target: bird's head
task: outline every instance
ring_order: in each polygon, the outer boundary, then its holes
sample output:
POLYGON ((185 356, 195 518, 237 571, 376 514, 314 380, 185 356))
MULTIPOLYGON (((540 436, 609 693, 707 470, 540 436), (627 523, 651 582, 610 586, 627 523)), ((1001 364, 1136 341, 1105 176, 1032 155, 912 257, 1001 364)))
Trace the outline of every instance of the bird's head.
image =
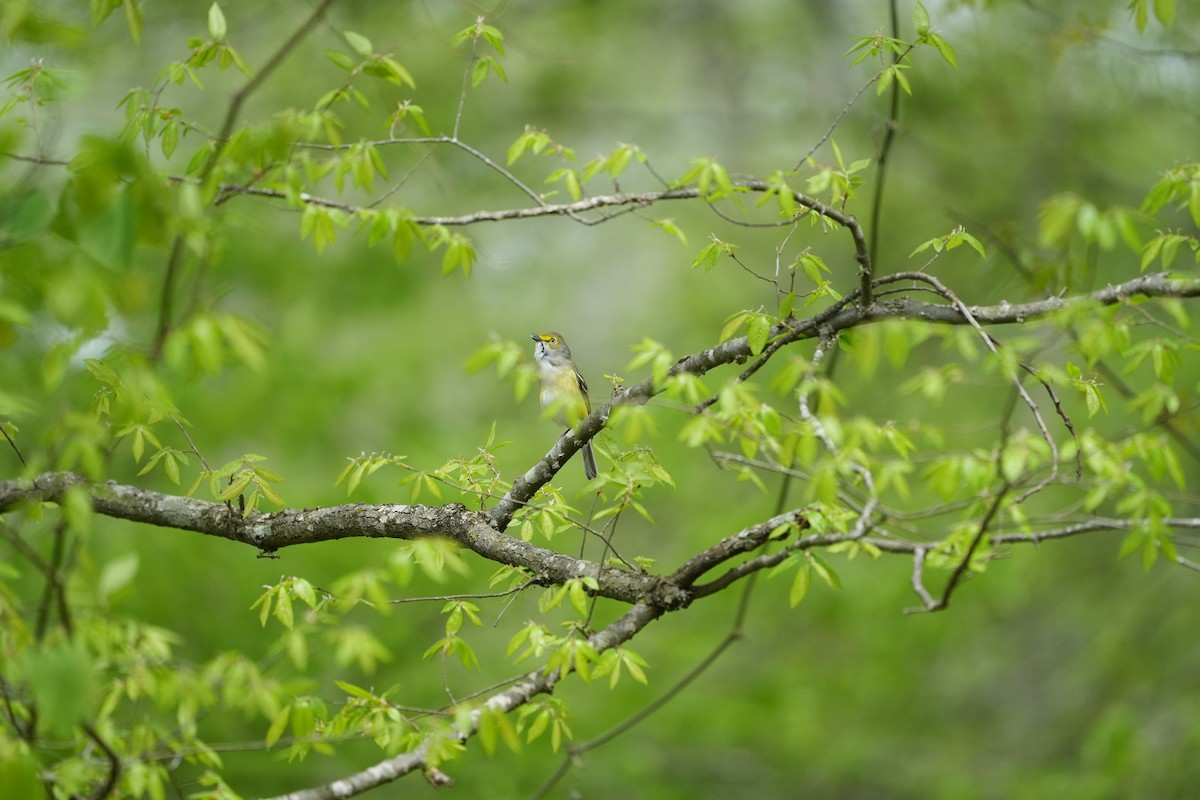
POLYGON ((542 333, 531 333, 531 339, 535 341, 535 356, 538 361, 550 361, 554 364, 571 359, 570 350, 561 334, 551 331, 542 333))

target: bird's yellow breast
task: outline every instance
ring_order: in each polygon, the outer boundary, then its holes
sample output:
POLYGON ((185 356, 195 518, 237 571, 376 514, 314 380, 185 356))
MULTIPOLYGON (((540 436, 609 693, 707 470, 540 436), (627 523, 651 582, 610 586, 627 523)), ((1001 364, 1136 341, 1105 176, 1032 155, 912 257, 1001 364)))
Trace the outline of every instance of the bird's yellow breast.
POLYGON ((555 420, 564 425, 572 425, 587 416, 587 405, 579 388, 577 379, 572 369, 543 370, 539 401, 544 409, 553 410, 555 420))

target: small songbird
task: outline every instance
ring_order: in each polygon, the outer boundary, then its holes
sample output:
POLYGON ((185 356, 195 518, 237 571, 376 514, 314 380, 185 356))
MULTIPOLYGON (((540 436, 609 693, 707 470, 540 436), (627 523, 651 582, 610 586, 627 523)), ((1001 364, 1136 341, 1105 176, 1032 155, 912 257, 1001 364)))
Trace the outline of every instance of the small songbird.
MULTIPOLYGON (((570 428, 588 415, 590 411, 587 385, 572 359, 570 350, 561 334, 554 332, 530 334, 535 343, 535 358, 538 364, 541 387, 540 392, 540 402, 543 409, 553 409, 555 421, 570 428)), ((598 475, 590 440, 582 445, 582 452, 585 474, 589 481, 598 475)))

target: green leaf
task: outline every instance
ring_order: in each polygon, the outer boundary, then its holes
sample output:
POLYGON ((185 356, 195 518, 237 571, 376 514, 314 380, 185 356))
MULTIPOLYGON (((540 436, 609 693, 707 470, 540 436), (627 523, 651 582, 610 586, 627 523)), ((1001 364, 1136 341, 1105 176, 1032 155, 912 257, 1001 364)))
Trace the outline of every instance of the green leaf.
POLYGON ((482 710, 479 720, 479 737, 484 749, 489 755, 494 753, 499 740, 503 740, 512 752, 520 752, 521 744, 518 732, 512 722, 503 711, 486 707, 482 710))
POLYGON ((227 28, 225 17, 218 3, 214 2, 210 7, 208 14, 208 30, 211 38, 218 41, 222 40, 226 36, 227 28))
POLYGON ((84 360, 85 365, 89 372, 98 380, 105 384, 114 388, 121 388, 121 382, 116 372, 111 369, 106 363, 99 359, 89 358, 84 360))
POLYGON ((912 20, 914 28, 918 36, 923 37, 929 33, 930 25, 930 18, 922 3, 918 0, 916 3, 912 13, 912 20))
POLYGON ((138 210, 133 191, 123 189, 109 199, 102 208, 88 213, 79 220, 77 231, 79 244, 86 253, 107 266, 119 269, 129 265, 137 239, 137 220, 138 210))
POLYGON ((1053 197, 1043 203, 1039 213, 1039 244, 1048 247, 1055 246, 1064 247, 1069 241, 1072 234, 1076 228, 1076 220, 1083 202, 1078 196, 1068 193, 1064 193, 1053 197))
POLYGON ((350 47, 359 55, 364 58, 370 57, 374 51, 371 41, 360 34, 350 31, 345 31, 343 35, 350 47))
POLYGON ((930 32, 926 36, 926 40, 930 42, 938 51, 945 61, 954 67, 957 67, 957 61, 956 54, 950 43, 937 33, 930 32))
POLYGON ((274 612, 275 616, 284 627, 290 630, 293 626, 294 618, 293 613, 292 600, 285 593, 281 592, 276 597, 274 612))
POLYGON ((136 575, 139 567, 139 556, 135 553, 117 558, 105 565, 101 572, 97 587, 98 593, 102 599, 107 599, 130 583, 136 575))
POLYGON ((582 617, 586 617, 588 613, 589 599, 584 580, 573 579, 567 582, 568 593, 568 598, 573 609, 582 617))
POLYGON ((575 201, 581 200, 582 195, 582 185, 579 174, 575 169, 565 170, 565 183, 569 196, 575 201))
POLYGON ((179 138, 180 126, 173 123, 168 123, 162 130, 160 146, 164 157, 169 159, 175 150, 177 146, 179 138))
POLYGON ((798 568, 789 593, 789 602, 791 607, 795 607, 805 598, 811 585, 812 565, 806 561, 798 568))
POLYGON ((1159 22, 1165 27, 1170 27, 1174 22, 1176 11, 1176 5, 1175 0, 1155 0, 1154 5, 1154 13, 1159 22))
POLYGON ((743 326, 750 315, 750 312, 742 311, 731 315, 722 329, 718 337, 718 343, 723 343, 733 337, 737 330, 743 326))
MULTIPOLYGON (((397 85, 406 85, 415 89, 415 80, 409 71, 401 64, 390 57, 385 57, 381 58, 381 63, 386 67, 388 74, 386 77, 391 82, 397 85)), ((421 108, 410 106, 409 109, 413 114, 415 119, 421 112, 421 108)))
POLYGON ((91 0, 90 7, 92 18, 92 24, 97 26, 107 18, 114 11, 121 5, 120 0, 91 0))
POLYGON ((1139 32, 1144 32, 1149 19, 1148 0, 1130 0, 1129 8, 1132 10, 1136 26, 1139 32))
POLYGON ((291 706, 284 706, 278 711, 274 717, 266 735, 266 742, 267 747, 271 747, 279 740, 287 726, 290 716, 291 706))
POLYGON ((485 24, 478 26, 479 32, 488 43, 502 56, 504 55, 503 34, 499 29, 491 25, 485 24))
POLYGON ((324 50, 324 54, 328 60, 336 66, 348 72, 353 71, 357 65, 354 59, 348 54, 341 50, 331 50, 324 50))
POLYGON ((762 352, 769 338, 772 325, 770 317, 764 314, 754 314, 749 317, 747 336, 748 342, 752 354, 757 355, 762 352))
POLYGON ((135 43, 140 43, 142 36, 144 27, 144 23, 141 10, 136 1, 137 0, 124 0, 123 5, 127 26, 130 32, 131 37, 135 43))
POLYGON ((1099 388, 1095 382, 1088 382, 1084 386, 1085 397, 1089 418, 1094 416, 1101 411, 1108 412, 1107 405, 1099 388))
POLYGON ((687 239, 683 231, 676 225, 672 219, 651 219, 651 224, 668 234, 674 236, 679 242, 685 246, 687 245, 687 239))
POLYGON ((835 163, 840 170, 845 171, 845 167, 844 158, 839 145, 837 144, 836 140, 830 140, 831 150, 833 154, 835 163))
POLYGON ((49 796, 41 775, 40 762, 30 749, 22 749, 13 747, 0 751, 0 786, 4 786, 8 796, 15 798, 26 798, 30 800, 46 800, 49 796))
POLYGON ((781 300, 779 304, 778 313, 780 318, 786 319, 791 317, 795 301, 795 292, 788 292, 781 300))
POLYGON ((718 261, 722 252, 718 242, 710 242, 696 256, 691 265, 693 269, 700 266, 704 266, 707 272, 714 268, 718 261))
POLYGON ((335 680, 335 685, 348 695, 362 699, 373 700, 373 696, 369 691, 358 686, 342 680, 335 680))
POLYGON ((797 260, 807 277, 815 284, 819 285, 823 283, 825 279, 821 272, 829 273, 830 269, 820 257, 810 253, 804 253, 797 260))
POLYGON ((981 258, 987 258, 985 247, 976 237, 965 231, 961 230, 958 233, 958 237, 976 251, 981 258))
POLYGON ((21 193, 4 205, 3 212, 4 219, 0 221, 0 236, 13 241, 21 241, 38 236, 47 228, 53 218, 55 210, 53 203, 45 193, 38 189, 31 189, 21 193))
POLYGON ((477 87, 486 79, 491 61, 490 57, 480 57, 474 63, 471 70, 472 80, 471 79, 472 87, 477 87))
POLYGON ((473 265, 476 259, 476 253, 469 238, 461 234, 455 234, 448 240, 442 260, 442 271, 444 275, 448 275, 460 268, 466 276, 470 277, 473 265))
POLYGON ((831 588, 840 590, 841 586, 840 580, 837 574, 821 556, 811 552, 806 552, 809 561, 819 577, 831 588))
POLYGON ((734 188, 731 180, 725 167, 711 157, 691 159, 693 166, 677 181, 677 185, 683 186, 695 182, 700 197, 710 202, 733 194, 734 188))

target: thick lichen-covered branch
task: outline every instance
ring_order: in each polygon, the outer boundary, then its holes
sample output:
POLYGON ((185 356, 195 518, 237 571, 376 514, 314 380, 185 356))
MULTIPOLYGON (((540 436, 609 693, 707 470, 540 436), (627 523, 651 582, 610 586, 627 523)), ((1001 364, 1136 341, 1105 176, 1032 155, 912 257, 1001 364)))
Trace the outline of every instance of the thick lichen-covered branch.
POLYGON ((354 537, 405 539, 434 536, 443 536, 493 562, 526 569, 542 584, 560 584, 574 578, 591 577, 597 580, 596 594, 631 604, 646 599, 666 608, 679 607, 688 601, 686 594, 645 573, 622 570, 569 556, 496 531, 485 514, 470 511, 457 502, 441 506, 352 504, 311 509, 242 514, 224 504, 156 492, 111 481, 92 483, 71 472, 44 473, 31 481, 20 479, 0 482, 0 512, 11 511, 22 502, 61 501, 72 486, 88 492, 94 510, 105 516, 182 531, 191 531, 243 543, 269 553, 293 546, 354 537))

